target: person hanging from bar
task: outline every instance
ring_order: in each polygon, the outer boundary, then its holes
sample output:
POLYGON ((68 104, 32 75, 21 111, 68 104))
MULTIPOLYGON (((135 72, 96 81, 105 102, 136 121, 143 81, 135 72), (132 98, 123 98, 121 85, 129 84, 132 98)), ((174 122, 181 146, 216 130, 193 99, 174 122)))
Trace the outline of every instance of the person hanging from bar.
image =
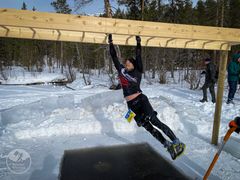
POLYGON ((127 118, 134 118, 138 126, 142 126, 143 127, 154 136, 157 140, 161 142, 170 154, 173 160, 175 159, 183 153, 185 148, 185 144, 180 141, 169 127, 165 124, 160 121, 157 116, 157 112, 153 109, 149 101, 147 96, 143 94, 140 88, 141 78, 142 78, 143 68, 141 56, 141 38, 138 36, 136 36, 136 40, 137 44, 136 49, 136 58, 131 57, 124 60, 123 64, 120 63, 114 46, 111 33, 109 34, 108 39, 110 51, 111 56, 116 69, 117 69, 124 96, 127 102, 127 105, 129 110, 127 114, 127 118), (164 138, 164 137, 158 129, 162 131, 169 137, 170 141, 164 138))

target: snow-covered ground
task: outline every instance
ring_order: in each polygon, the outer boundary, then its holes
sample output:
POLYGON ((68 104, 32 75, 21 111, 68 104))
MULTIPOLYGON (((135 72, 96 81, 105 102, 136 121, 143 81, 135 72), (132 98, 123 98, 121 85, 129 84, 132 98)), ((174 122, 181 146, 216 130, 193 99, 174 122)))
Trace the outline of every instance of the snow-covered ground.
MULTIPOLYGON (((169 155, 159 142, 152 137, 149 133, 142 128, 137 127, 135 122, 128 123, 124 118, 127 108, 126 103, 123 99, 121 90, 117 91, 111 91, 106 87, 107 83, 106 78, 96 78, 93 85, 84 88, 80 86, 76 82, 69 86, 76 88, 78 90, 71 90, 65 87, 45 85, 41 86, 0 86, 0 98, 1 126, 0 141, 1 145, 0 154, 0 178, 4 180, 12 179, 15 180, 57 179, 59 171, 59 166, 64 150, 100 146, 107 146, 111 145, 147 142, 158 152, 176 166, 184 171, 192 170, 188 172, 191 178, 201 178, 204 174, 218 148, 210 143, 213 123, 214 105, 210 102, 202 104, 198 101, 202 96, 202 92, 198 90, 193 91, 175 84, 167 85, 161 85, 154 82, 151 86, 144 82, 142 87, 143 91, 149 98, 151 103, 158 114, 159 119, 170 127, 182 141, 186 143, 187 147, 185 155, 173 162, 169 155), (32 163, 30 168, 26 173, 20 174, 13 174, 6 165, 7 155, 14 149, 23 149, 30 154, 32 163)), ((223 152, 212 172, 212 179, 216 178, 234 180, 239 179, 240 171, 240 160, 227 152, 223 152)), ((222 116, 220 130, 220 137, 224 136, 228 128, 228 122, 234 117, 240 114, 240 101, 239 92, 236 95, 236 105, 229 105, 223 104, 222 116)), ((235 134, 233 136, 239 139, 239 135, 235 134)), ((224 97, 226 97, 226 90, 224 97)))
POLYGON ((25 68, 17 66, 14 66, 9 69, 4 70, 2 74, 4 74, 4 78, 0 76, 0 83, 3 84, 8 84, 13 85, 11 84, 21 85, 33 83, 44 83, 62 81, 67 81, 67 80, 66 76, 65 76, 59 72, 57 73, 51 73, 49 72, 49 68, 47 67, 43 69, 43 72, 28 72, 25 68))

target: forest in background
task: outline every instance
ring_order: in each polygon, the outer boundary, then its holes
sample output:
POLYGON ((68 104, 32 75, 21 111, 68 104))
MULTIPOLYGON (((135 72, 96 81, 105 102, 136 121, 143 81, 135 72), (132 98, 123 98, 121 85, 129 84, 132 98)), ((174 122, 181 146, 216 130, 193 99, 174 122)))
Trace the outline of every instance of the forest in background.
MULTIPOLYGON (((7 38, 0 38, 0 75, 3 80, 7 78, 6 70, 10 70, 14 66, 20 66, 31 72, 41 72, 44 66, 53 67, 48 70, 54 72, 54 68, 65 74, 70 82, 75 80, 77 71, 82 73, 86 84, 89 82, 85 79, 85 75, 90 75, 91 69, 98 69, 98 74, 105 73, 109 74, 110 79, 114 82, 115 75, 109 54, 108 45, 90 44, 84 43, 31 40, 7 38)), ((166 1, 160 0, 116 0, 121 7, 117 8, 111 6, 111 0, 104 0, 104 5, 105 9, 103 13, 98 16, 111 17, 125 19, 186 24, 223 27, 240 28, 240 0, 198 0, 194 7, 192 0, 170 0, 166 1)), ((183 49, 175 49, 143 47, 142 53, 144 68, 144 76, 150 78, 159 78, 159 83, 166 83, 167 76, 167 72, 171 72, 170 75, 174 82, 178 82, 183 80, 189 83, 191 89, 198 88, 200 75, 198 70, 204 68, 203 59, 209 57, 213 59, 216 65, 218 65, 219 56, 219 52, 215 51, 183 49), (185 74, 177 79, 174 77, 175 71, 180 71, 185 74)), ((73 14, 78 14, 78 10, 85 6, 90 6, 93 0, 75 0, 74 10, 70 8, 66 0, 56 0, 51 3, 57 13, 73 14)), ((135 47, 125 46, 117 46, 118 53, 122 58, 133 56, 135 47)), ((27 4, 23 2, 21 9, 37 11, 37 7, 28 8, 27 4)), ((240 49, 236 45, 231 51, 230 55, 240 49)))

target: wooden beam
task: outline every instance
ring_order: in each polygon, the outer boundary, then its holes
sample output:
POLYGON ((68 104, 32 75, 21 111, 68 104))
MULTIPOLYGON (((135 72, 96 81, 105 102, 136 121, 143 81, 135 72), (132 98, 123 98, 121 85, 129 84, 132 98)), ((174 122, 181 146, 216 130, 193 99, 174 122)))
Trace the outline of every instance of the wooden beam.
MULTIPOLYGON (((13 27, 5 26, 5 28, 0 28, 0 37, 18 38, 29 39, 49 40, 58 41, 80 42, 87 43, 107 44, 107 35, 99 33, 79 32, 72 31, 54 30, 43 29, 33 28, 25 28, 13 27)), ((154 47, 175 48, 201 49, 212 50, 230 50, 230 46, 229 46, 223 42, 219 42, 219 41, 206 44, 203 48, 203 44, 207 41, 198 41, 196 40, 191 42, 183 39, 174 39, 164 38, 154 37, 156 38, 150 37, 142 37, 142 46, 154 47)), ((122 45, 129 45, 131 46, 136 45, 135 36, 117 35, 113 35, 113 39, 115 44, 122 45)))
POLYGON ((217 99, 215 109, 214 120, 212 136, 212 144, 218 145, 218 140, 220 124, 221 115, 222 107, 222 103, 224 88, 224 84, 226 71, 228 55, 228 51, 221 51, 220 58, 219 76, 218 82, 217 99))
POLYGON ((110 33, 118 35, 125 35, 132 36, 139 35, 149 37, 173 38, 177 39, 194 40, 217 41, 229 43, 240 43, 240 30, 227 28, 213 27, 201 26, 187 25, 153 22, 129 20, 95 17, 64 14, 51 13, 31 11, 24 10, 6 9, 0 9, 0 25, 9 26, 27 27, 43 29, 50 29, 81 32, 88 32, 109 34, 110 33))

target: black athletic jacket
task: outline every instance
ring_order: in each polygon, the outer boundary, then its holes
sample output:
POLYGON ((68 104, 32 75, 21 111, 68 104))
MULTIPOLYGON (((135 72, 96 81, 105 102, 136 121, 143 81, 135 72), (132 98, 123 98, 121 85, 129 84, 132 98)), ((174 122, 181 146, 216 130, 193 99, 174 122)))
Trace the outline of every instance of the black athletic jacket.
POLYGON ((124 97, 131 95, 138 92, 142 92, 141 88, 140 90, 140 86, 142 75, 143 69, 141 55, 141 44, 139 43, 137 43, 136 50, 136 58, 133 64, 134 66, 134 70, 130 71, 127 71, 124 67, 119 61, 113 43, 110 43, 110 53, 114 64, 118 72, 118 74, 123 91, 124 97))
POLYGON ((216 73, 216 68, 214 64, 212 63, 214 62, 209 62, 211 63, 207 64, 206 68, 205 83, 215 83, 216 81, 216 75, 217 71, 216 73))

